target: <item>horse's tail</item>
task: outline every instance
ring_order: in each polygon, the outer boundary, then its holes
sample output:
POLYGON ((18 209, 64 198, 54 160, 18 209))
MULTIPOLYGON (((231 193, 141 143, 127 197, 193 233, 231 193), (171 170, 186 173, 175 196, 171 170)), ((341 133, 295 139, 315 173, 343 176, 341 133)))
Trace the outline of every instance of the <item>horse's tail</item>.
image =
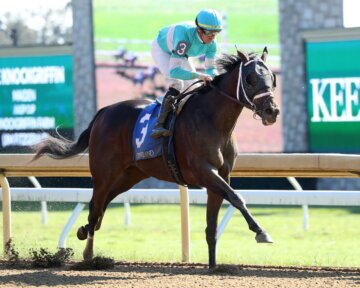
POLYGON ((36 153, 32 160, 33 161, 45 155, 55 159, 63 159, 73 157, 83 152, 88 148, 91 131, 95 120, 98 116, 105 108, 99 110, 90 123, 87 129, 84 130, 80 135, 77 141, 71 141, 63 137, 57 133, 56 137, 50 136, 39 143, 33 146, 33 151, 36 153))

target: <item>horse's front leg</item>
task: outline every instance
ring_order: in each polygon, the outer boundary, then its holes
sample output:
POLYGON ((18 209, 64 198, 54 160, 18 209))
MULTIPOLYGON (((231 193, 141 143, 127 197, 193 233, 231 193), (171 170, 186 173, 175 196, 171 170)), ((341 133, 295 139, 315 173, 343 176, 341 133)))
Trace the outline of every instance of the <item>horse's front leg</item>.
POLYGON ((216 240, 218 213, 224 199, 219 195, 213 192, 208 190, 207 209, 207 213, 206 217, 207 221, 207 226, 205 231, 206 233, 206 240, 208 245, 209 267, 210 269, 215 268, 216 264, 216 246, 217 238, 216 240))
POLYGON ((270 235, 263 229, 259 225, 249 211, 246 206, 245 200, 243 199, 241 195, 237 195, 233 189, 219 176, 215 169, 211 169, 206 178, 207 181, 204 186, 208 189, 216 193, 221 196, 228 201, 236 208, 240 211, 247 222, 250 230, 256 233, 256 237, 255 238, 258 243, 272 243, 273 241, 270 235))

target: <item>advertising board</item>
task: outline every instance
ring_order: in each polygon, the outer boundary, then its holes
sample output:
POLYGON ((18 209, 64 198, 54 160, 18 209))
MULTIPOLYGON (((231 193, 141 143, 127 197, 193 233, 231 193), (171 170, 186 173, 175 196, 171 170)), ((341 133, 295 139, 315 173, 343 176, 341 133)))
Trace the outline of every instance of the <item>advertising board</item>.
POLYGON ((52 132, 57 129, 61 135, 72 138, 74 133, 74 110, 73 79, 73 61, 70 47, 41 47, 37 48, 15 48, 4 50, 0 48, 0 152, 18 152, 48 136, 52 132))
POLYGON ((306 72, 308 115, 309 147, 310 152, 323 152, 356 153, 360 153, 360 59, 359 55, 360 47, 360 29, 343 29, 323 35, 321 31, 312 34, 308 34, 305 42, 306 62, 306 72))

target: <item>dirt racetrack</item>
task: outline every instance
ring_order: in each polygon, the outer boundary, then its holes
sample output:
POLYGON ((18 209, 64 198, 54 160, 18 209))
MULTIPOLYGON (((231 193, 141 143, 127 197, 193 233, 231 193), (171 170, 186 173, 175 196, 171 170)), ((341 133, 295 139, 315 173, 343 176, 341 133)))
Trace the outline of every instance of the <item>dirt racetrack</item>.
POLYGON ((120 288, 179 287, 183 288, 192 287, 222 287, 251 288, 258 287, 265 288, 272 287, 321 288, 360 287, 360 269, 308 268, 290 267, 286 268, 262 266, 237 266, 233 265, 221 266, 216 270, 210 273, 204 264, 177 264, 135 263, 116 263, 114 269, 99 271, 78 271, 70 270, 71 266, 62 268, 42 269, 10 269, 4 262, 0 264, 0 288, 21 287, 112 287, 120 288))

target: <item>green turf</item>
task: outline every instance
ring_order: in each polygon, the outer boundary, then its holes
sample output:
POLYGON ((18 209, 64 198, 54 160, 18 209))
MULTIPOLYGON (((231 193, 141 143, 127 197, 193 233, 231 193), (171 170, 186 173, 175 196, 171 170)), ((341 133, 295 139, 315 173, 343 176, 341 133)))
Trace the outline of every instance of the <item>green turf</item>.
MULTIPOLYGON (((139 0, 129 1, 107 0, 93 0, 94 27, 94 32, 95 38, 110 38, 117 39, 122 38, 151 40, 155 38, 159 29, 176 22, 187 21, 194 21, 196 15, 199 10, 205 8, 212 8, 217 10, 227 16, 227 22, 228 42, 237 44, 241 49, 241 45, 245 43, 260 44, 273 44, 277 45, 279 43, 278 22, 278 0, 231 1, 229 0, 191 1, 191 5, 187 2, 176 0, 165 0, 157 1, 139 0)), ((143 45, 129 45, 125 47, 129 50, 135 50, 144 51, 149 50, 148 44, 143 45)), ((114 49, 118 48, 119 44, 101 44, 97 43, 96 49, 114 49)), ((278 54, 278 50, 273 53, 278 54)))
MULTIPOLYGON (((302 211, 300 207, 249 207, 260 224, 271 234, 276 243, 269 245, 256 243, 252 232, 248 230, 245 222, 239 212, 235 213, 219 242, 218 249, 218 263, 283 265, 360 267, 360 251, 358 247, 360 232, 358 228, 360 220, 360 208, 320 208, 310 207, 310 229, 306 233, 302 228, 302 211)), ((131 205, 131 227, 124 228, 124 209, 117 204, 109 208, 105 216, 102 228, 96 235, 95 242, 95 255, 114 257, 118 261, 166 261, 181 262, 180 208, 178 205, 131 205)), ((40 225, 40 212, 33 211, 23 212, 23 205, 17 208, 15 204, 13 215, 13 232, 15 247, 20 253, 21 257, 28 257, 29 249, 47 248, 52 251, 56 250, 58 238, 62 228, 70 214, 70 210, 63 211, 59 210, 49 212, 48 222, 46 226, 40 225)), ((207 246, 204 233, 205 225, 205 206, 190 206, 191 227, 191 261, 207 263, 207 246)), ((67 240, 67 247, 73 248, 75 253, 75 259, 80 259, 85 243, 76 239, 75 234, 78 226, 85 224, 88 211, 84 211, 76 222, 67 240)), ((67 208, 75 204, 66 204, 67 208)), ((226 211, 223 207, 221 215, 226 211)))

